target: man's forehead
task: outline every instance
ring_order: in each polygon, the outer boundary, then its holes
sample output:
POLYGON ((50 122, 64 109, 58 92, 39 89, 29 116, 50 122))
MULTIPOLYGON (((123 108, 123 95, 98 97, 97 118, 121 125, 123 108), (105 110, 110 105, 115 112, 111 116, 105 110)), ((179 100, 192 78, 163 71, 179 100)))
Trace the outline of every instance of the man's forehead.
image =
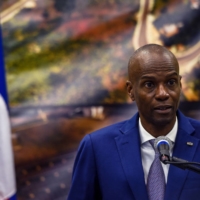
POLYGON ((155 53, 150 53, 152 54, 142 54, 137 57, 135 63, 136 64, 131 67, 135 68, 134 71, 146 71, 148 74, 148 71, 167 71, 174 70, 178 72, 179 72, 179 68, 178 63, 175 59, 175 58, 170 55, 166 54, 167 53, 159 54, 159 55, 155 53))
POLYGON ((175 71, 179 76, 179 66, 178 62, 176 58, 172 53, 162 46, 156 45, 147 45, 143 47, 142 47, 134 52, 129 61, 128 70, 128 75, 130 80, 135 80, 139 78, 142 74, 147 73, 163 72, 164 73, 170 71, 175 71))

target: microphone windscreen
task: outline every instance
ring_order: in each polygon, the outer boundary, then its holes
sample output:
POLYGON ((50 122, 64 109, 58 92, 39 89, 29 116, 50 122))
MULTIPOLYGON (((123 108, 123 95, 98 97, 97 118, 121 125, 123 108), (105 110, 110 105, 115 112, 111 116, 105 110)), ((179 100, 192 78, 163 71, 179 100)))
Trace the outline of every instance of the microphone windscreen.
POLYGON ((169 150, 171 150, 173 145, 172 144, 171 140, 169 138, 165 136, 160 136, 156 138, 154 142, 154 148, 157 149, 158 149, 158 146, 163 143, 166 144, 168 144, 169 148, 169 150))

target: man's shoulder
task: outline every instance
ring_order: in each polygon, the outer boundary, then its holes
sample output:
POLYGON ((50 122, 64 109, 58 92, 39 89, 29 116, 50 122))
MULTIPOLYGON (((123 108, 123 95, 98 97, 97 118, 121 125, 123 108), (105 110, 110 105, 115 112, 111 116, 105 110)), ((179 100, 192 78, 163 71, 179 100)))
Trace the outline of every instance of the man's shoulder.
POLYGON ((98 147, 96 148, 100 147, 111 146, 115 144, 115 139, 124 135, 137 125, 138 119, 138 113, 136 113, 132 118, 122 121, 112 124, 97 130, 88 134, 83 138, 82 143, 93 144, 93 146, 98 147))
POLYGON ((138 124, 138 113, 135 113, 135 115, 129 119, 112 124, 97 130, 89 134, 89 135, 91 138, 92 139, 98 140, 103 139, 109 139, 114 138, 116 137, 124 134, 129 130, 138 124))
POLYGON ((109 125, 103 128, 97 130, 88 134, 82 139, 80 147, 82 145, 91 145, 96 148, 98 149, 98 147, 102 148, 102 146, 107 147, 113 144, 115 138, 123 134, 121 131, 121 127, 123 127, 125 123, 126 124, 128 120, 124 120, 126 121, 123 121, 109 125))
POLYGON ((196 130, 196 128, 200 129, 200 121, 196 119, 188 117, 187 117, 191 124, 196 130))
POLYGON ((178 118, 178 120, 180 123, 180 125, 182 129, 192 126, 192 128, 196 129, 200 129, 200 121, 196 119, 185 115, 180 111, 178 110, 177 114, 178 118))
POLYGON ((126 124, 128 120, 123 120, 125 121, 118 122, 107 126, 97 130, 91 133, 90 132, 90 136, 93 138, 98 137, 103 137, 118 135, 120 132, 121 127, 125 126, 123 125, 126 124))
POLYGON ((194 130, 193 131, 193 136, 200 138, 200 121, 196 119, 190 117, 186 117, 187 121, 185 121, 185 123, 182 128, 184 128, 184 130, 188 130, 187 128, 189 127, 189 130, 194 130), (192 129, 191 128, 192 126, 192 129))

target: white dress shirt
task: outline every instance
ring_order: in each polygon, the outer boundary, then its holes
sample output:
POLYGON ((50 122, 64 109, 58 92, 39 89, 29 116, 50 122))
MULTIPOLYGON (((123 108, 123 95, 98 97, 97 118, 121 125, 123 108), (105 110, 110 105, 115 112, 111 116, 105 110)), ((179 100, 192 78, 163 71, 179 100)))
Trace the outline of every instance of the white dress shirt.
MULTIPOLYGON (((141 123, 140 117, 139 119, 139 130, 141 142, 141 150, 142 164, 144 173, 145 183, 147 183, 147 179, 149 170, 151 165, 153 161, 155 156, 155 152, 153 148, 149 142, 149 140, 154 139, 156 138, 152 136, 152 135, 145 130, 141 123)), ((176 138, 178 126, 178 124, 177 117, 173 128, 172 129, 166 136, 167 137, 171 140, 173 145, 174 145, 174 143, 176 138)), ((169 168, 169 164, 166 164, 166 165, 162 163, 163 170, 164 170, 165 177, 165 181, 167 184, 167 179, 169 168)), ((171 156, 173 151, 173 146, 172 149, 170 153, 171 156)))

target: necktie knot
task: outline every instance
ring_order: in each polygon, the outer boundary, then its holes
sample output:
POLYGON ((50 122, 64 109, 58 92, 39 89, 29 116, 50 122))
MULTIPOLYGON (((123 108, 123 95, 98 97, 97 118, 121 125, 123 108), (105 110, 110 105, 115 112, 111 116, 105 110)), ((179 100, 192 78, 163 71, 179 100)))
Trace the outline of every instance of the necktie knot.
POLYGON ((149 139, 149 142, 155 151, 154 147, 154 143, 155 139, 151 139, 150 141, 149 139))
POLYGON ((155 139, 151 139, 150 141, 149 139, 149 142, 154 150, 156 155, 158 154, 159 156, 159 153, 157 149, 155 149, 154 144, 155 139))

